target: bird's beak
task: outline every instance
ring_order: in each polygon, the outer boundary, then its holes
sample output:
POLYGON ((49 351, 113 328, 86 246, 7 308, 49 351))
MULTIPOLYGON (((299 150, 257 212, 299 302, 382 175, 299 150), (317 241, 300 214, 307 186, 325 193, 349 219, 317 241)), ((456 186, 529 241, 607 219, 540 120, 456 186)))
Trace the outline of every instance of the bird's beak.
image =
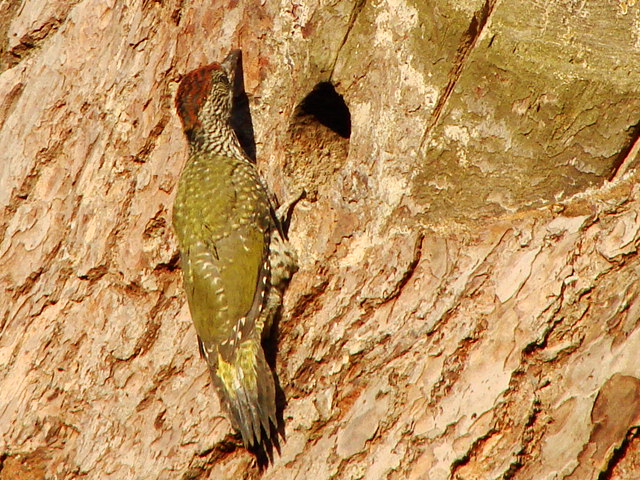
POLYGON ((242 55, 242 51, 239 49, 235 49, 230 51, 226 57, 221 63, 221 64, 225 71, 232 87, 233 95, 236 96, 242 93, 238 91, 238 87, 236 79, 240 79, 238 75, 238 71, 241 67, 242 55))

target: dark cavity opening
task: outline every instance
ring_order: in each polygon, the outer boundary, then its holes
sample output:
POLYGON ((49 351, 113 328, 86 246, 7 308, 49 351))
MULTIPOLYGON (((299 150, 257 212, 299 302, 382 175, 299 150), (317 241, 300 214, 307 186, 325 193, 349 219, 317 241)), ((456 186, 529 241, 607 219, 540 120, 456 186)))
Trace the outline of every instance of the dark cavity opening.
POLYGON ((333 86, 330 82, 321 82, 307 96, 300 105, 296 116, 314 116, 318 122, 327 127, 345 139, 350 137, 351 131, 351 123, 350 112, 341 95, 336 92, 333 86))
POLYGON ((305 97, 295 109, 288 130, 288 140, 285 146, 286 155, 284 170, 286 177, 291 184, 288 188, 289 192, 304 189, 307 201, 315 201, 322 190, 330 190, 336 175, 343 167, 348 157, 351 128, 350 112, 341 95, 337 93, 332 84, 328 82, 323 82, 316 85, 312 91, 305 97))

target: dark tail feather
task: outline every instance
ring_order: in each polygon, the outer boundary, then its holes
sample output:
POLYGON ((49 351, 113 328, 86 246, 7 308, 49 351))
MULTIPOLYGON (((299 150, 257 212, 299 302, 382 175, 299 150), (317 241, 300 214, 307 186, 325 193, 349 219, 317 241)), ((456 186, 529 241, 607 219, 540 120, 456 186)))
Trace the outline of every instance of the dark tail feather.
POLYGON ((276 396, 274 380, 272 372, 265 358, 264 352, 261 347, 257 352, 256 366, 258 393, 257 402, 261 423, 266 433, 267 438, 270 438, 270 422, 277 427, 276 412, 276 396))
MULTIPOLYGON (((259 346, 254 359, 254 366, 255 378, 249 373, 242 376, 243 380, 240 386, 231 392, 230 385, 225 385, 213 370, 211 370, 212 379, 220 394, 221 399, 229 413, 232 424, 241 433, 244 445, 249 448, 270 442, 271 438, 271 424, 277 428, 276 413, 276 403, 275 388, 273 376, 264 356, 263 350, 259 346)), ((238 371, 239 376, 243 374, 238 371)))

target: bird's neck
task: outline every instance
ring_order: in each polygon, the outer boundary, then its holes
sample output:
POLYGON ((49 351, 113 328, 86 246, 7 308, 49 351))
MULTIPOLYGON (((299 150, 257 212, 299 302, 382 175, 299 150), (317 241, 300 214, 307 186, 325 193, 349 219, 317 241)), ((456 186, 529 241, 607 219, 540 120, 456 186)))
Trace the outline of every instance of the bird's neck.
POLYGON ((191 147, 196 149, 201 152, 205 153, 228 156, 238 158, 246 158, 246 155, 240 144, 234 131, 227 121, 223 121, 216 118, 208 122, 201 131, 196 134, 194 139, 191 143, 191 147))

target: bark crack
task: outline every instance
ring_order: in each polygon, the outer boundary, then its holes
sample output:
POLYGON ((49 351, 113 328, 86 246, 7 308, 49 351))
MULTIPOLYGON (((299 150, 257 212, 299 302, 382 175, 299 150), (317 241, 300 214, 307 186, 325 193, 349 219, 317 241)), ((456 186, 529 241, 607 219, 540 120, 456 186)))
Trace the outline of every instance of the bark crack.
MULTIPOLYGON (((448 322, 455 313, 461 299, 469 293, 469 286, 473 284, 473 279, 481 279, 478 284, 473 285, 472 289, 476 290, 481 287, 488 278, 492 265, 493 259, 498 253, 500 248, 507 235, 513 231, 507 227, 500 235, 491 247, 483 256, 482 260, 479 260, 469 276, 465 288, 458 292, 446 290, 442 290, 438 297, 438 301, 448 302, 448 306, 441 315, 439 321, 435 322, 433 326, 426 334, 431 336, 443 331, 448 322)), ((455 275, 454 270, 459 267, 455 261, 447 275, 455 275)), ((438 305, 435 301, 431 309, 436 310, 438 305)))
POLYGON ((474 49, 491 15, 498 0, 485 0, 484 4, 474 15, 467 30, 464 34, 462 38, 454 59, 453 64, 448 76, 449 80, 438 100, 431 115, 431 118, 420 141, 420 149, 423 149, 434 128, 438 123, 447 104, 455 86, 461 76, 470 54, 474 49))
POLYGON ((331 66, 329 78, 332 79, 336 65, 342 49, 346 43, 358 17, 364 7, 366 0, 356 0, 348 21, 347 29, 339 46, 331 66))
POLYGON ((488 430, 485 434, 475 439, 465 454, 452 462, 449 478, 454 479, 458 478, 456 474, 460 468, 468 464, 471 459, 481 452, 483 447, 486 442, 500 431, 494 427, 488 430))
MULTIPOLYGON (((1 71, 15 66, 27 58, 39 47, 43 44, 46 39, 59 30, 61 26, 65 23, 71 10, 80 0, 74 0, 66 3, 64 11, 47 19, 38 27, 29 32, 25 33, 20 39, 19 43, 12 48, 4 51, 0 47, 0 65, 2 65, 1 71)), ((15 16, 19 16, 24 6, 24 1, 17 13, 12 9, 5 13, 11 19, 15 16)))
POLYGON ((640 122, 639 122, 630 128, 632 131, 628 145, 620 151, 618 157, 614 163, 612 174, 608 180, 612 181, 620 178, 631 169, 637 167, 640 156, 640 122))
POLYGON ((367 313, 378 308, 383 305, 397 298, 413 275, 422 257, 422 248, 424 237, 424 233, 420 233, 415 237, 411 260, 404 270, 401 277, 395 282, 390 292, 386 293, 382 298, 374 299, 366 299, 363 303, 363 307, 367 313))
POLYGON ((630 428, 620 444, 614 451, 605 468, 598 474, 597 480, 608 480, 612 479, 615 468, 621 460, 623 460, 632 441, 637 438, 640 438, 640 426, 635 426, 630 428))
POLYGON ((157 147, 156 142, 157 140, 163 132, 169 120, 169 116, 165 113, 152 129, 148 135, 143 147, 133 156, 132 160, 137 163, 146 163, 154 149, 157 147))

